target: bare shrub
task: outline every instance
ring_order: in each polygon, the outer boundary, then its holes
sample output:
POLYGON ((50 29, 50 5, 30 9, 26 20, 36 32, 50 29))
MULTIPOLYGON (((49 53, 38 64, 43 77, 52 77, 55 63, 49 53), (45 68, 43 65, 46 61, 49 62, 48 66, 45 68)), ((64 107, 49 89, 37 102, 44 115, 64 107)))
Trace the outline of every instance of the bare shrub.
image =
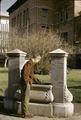
POLYGON ((34 33, 27 35, 24 34, 21 38, 21 35, 17 35, 17 33, 10 42, 12 45, 11 44, 9 49, 11 49, 9 50, 17 48, 23 51, 27 52, 27 53, 30 58, 32 54, 39 54, 43 57, 42 58, 39 64, 39 68, 37 65, 36 67, 38 70, 37 71, 41 72, 41 70, 46 73, 48 73, 50 65, 49 64, 49 56, 48 54, 49 52, 59 48, 65 50, 67 52, 72 53, 73 51, 73 46, 72 46, 67 43, 63 41, 65 40, 61 40, 60 36, 55 32, 50 32, 52 31, 46 32, 42 31, 35 33, 34 33))

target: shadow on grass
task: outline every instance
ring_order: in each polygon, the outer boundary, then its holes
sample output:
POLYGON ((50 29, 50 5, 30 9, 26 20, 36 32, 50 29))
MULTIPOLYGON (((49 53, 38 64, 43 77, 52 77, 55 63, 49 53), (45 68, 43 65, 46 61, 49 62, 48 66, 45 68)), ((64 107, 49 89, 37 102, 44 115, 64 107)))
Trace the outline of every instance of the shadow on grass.
POLYGON ((67 88, 74 89, 81 89, 81 86, 71 86, 67 88))

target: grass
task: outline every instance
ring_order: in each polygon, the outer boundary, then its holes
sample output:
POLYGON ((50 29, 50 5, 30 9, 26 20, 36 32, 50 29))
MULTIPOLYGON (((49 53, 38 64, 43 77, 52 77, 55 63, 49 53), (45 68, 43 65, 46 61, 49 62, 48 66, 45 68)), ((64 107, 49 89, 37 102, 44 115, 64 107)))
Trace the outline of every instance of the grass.
MULTIPOLYGON (((77 69, 75 70, 70 70, 68 75, 67 78, 67 85, 69 89, 73 95, 73 102, 76 102, 81 103, 81 70, 77 69)), ((46 83, 51 82, 50 79, 51 79, 49 75, 38 75, 36 76, 40 79, 38 80, 42 80, 44 82, 48 82, 46 83)))
POLYGON ((73 87, 81 86, 81 70, 77 69, 75 70, 71 70, 69 74, 68 75, 68 86, 70 87, 74 86, 73 87))
MULTIPOLYGON (((67 84, 69 89, 73 95, 74 96, 74 100, 72 101, 81 103, 81 70, 70 70, 67 78, 67 84)), ((8 85, 8 69, 6 68, 0 68, 0 96, 4 95, 4 92, 8 85)), ((37 78, 40 78, 38 79, 45 83, 50 83, 51 81, 50 82, 51 79, 49 75, 36 75, 37 78)))
POLYGON ((5 94, 4 93, 4 92, 8 85, 8 69, 6 68, 0 68, 0 96, 5 94))
POLYGON ((51 81, 50 75, 41 75, 37 74, 36 77, 42 82, 46 83, 50 83, 51 82, 50 79, 51 81))
POLYGON ((79 70, 75 69, 77 70, 71 70, 68 76, 67 84, 68 84, 69 89, 73 95, 74 99, 73 101, 76 102, 81 103, 81 70, 77 69, 79 70))

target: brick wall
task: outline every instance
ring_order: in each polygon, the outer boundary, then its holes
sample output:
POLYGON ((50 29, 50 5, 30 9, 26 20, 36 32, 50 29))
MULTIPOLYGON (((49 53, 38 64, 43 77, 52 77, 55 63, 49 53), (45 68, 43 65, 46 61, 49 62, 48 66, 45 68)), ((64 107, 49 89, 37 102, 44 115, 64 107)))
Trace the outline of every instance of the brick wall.
POLYGON ((68 43, 69 41, 73 42, 74 38, 74 25, 73 21, 74 11, 74 2, 71 0, 66 0, 68 1, 64 0, 60 1, 54 0, 27 0, 26 2, 13 12, 10 15, 10 28, 11 30, 12 19, 15 18, 16 20, 15 20, 16 22, 14 26, 17 27, 17 22, 17 18, 18 14, 22 13, 22 22, 21 29, 25 29, 23 27, 23 11, 27 9, 28 7, 29 11, 29 21, 27 26, 25 26, 26 29, 25 30, 29 29, 29 31, 37 31, 44 27, 49 29, 50 27, 51 29, 54 28, 58 29, 58 30, 60 34, 64 32, 68 32, 68 43), (48 10, 47 17, 48 20, 46 24, 44 24, 46 25, 42 24, 42 19, 43 21, 42 16, 43 18, 42 13, 42 9, 46 9, 48 10), (66 17, 64 15, 63 20, 66 19, 64 22, 62 22, 60 16, 61 18, 61 10, 64 9, 64 10, 63 14, 65 11, 67 5, 67 12, 69 12, 65 14, 68 14, 68 18, 64 18, 66 17))

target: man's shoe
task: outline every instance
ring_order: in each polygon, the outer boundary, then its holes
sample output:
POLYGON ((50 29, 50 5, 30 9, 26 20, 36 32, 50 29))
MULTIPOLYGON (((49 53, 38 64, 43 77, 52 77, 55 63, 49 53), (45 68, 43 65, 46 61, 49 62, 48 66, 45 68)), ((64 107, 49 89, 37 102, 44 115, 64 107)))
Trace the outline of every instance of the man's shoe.
POLYGON ((33 116, 33 114, 29 113, 25 115, 24 114, 24 118, 32 118, 33 116))
POLYGON ((22 118, 26 117, 24 116, 26 115, 21 115, 22 118))

